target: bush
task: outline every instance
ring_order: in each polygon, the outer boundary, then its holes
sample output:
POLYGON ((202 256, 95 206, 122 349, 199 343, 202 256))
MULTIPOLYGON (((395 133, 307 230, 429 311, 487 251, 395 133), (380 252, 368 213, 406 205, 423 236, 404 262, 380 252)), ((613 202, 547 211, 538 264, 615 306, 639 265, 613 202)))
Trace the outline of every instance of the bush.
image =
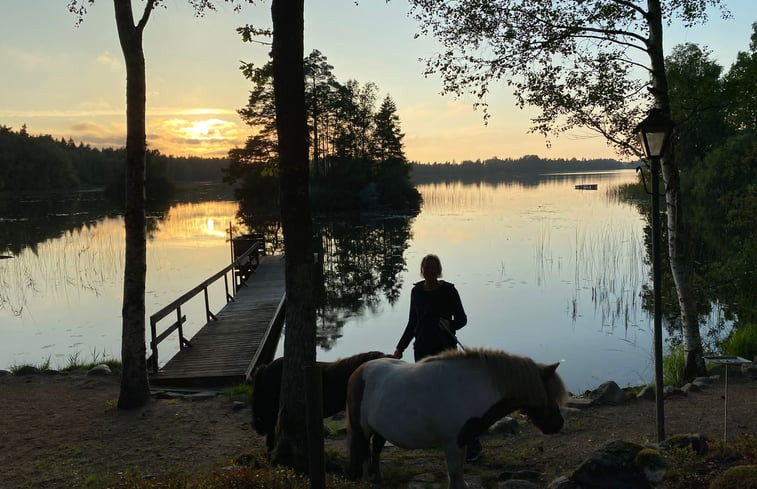
POLYGON ((757 354, 757 323, 749 323, 734 329, 726 340, 724 340, 721 346, 722 351, 727 355, 739 356, 749 360, 753 360, 757 354))
POLYGON ((669 385, 680 386, 684 384, 685 380, 685 359, 686 357, 684 349, 682 345, 678 345, 670 348, 668 354, 663 357, 663 382, 665 386, 669 385))
POLYGON ((743 465, 731 467, 713 479, 710 485, 710 489, 757 489, 757 465, 743 465))

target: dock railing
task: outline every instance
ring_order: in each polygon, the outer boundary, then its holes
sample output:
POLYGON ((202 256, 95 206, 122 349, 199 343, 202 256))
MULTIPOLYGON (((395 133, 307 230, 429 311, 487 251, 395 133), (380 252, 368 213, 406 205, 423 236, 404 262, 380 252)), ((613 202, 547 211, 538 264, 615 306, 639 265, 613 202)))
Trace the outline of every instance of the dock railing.
POLYGON ((182 349, 192 347, 191 343, 183 334, 183 325, 186 320, 186 316, 182 315, 181 306, 203 291, 204 296, 206 317, 208 323, 217 319, 210 309, 208 293, 208 287, 221 278, 224 279, 226 302, 234 301, 234 295, 241 284, 237 284, 238 270, 242 268, 248 268, 253 264, 259 263, 259 244, 251 246, 230 264, 152 315, 150 317, 151 340, 150 344, 151 354, 147 360, 148 367, 152 369, 153 374, 159 371, 158 352, 158 345, 172 333, 178 330, 179 347, 182 349), (157 334, 157 323, 176 311, 176 320, 161 333, 157 334), (232 285, 230 290, 228 277, 230 273, 232 278, 232 285))

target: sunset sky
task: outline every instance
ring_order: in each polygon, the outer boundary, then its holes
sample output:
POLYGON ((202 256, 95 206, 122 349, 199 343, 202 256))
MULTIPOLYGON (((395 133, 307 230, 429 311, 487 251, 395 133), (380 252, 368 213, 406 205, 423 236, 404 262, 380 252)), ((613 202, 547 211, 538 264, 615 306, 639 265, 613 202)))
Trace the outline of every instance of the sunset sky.
MULTIPOLYGON (((317 48, 327 57, 339 81, 375 82, 379 89, 379 99, 391 94, 397 105, 409 160, 429 162, 538 154, 543 157, 588 158, 614 156, 603 140, 583 131, 557 137, 548 149, 542 136, 527 134, 530 112, 516 109, 510 90, 493 88, 489 101, 492 116, 488 126, 483 123, 482 114, 471 109, 474 99, 441 96, 439 79, 423 77, 423 63, 417 60, 437 53, 437 44, 426 38, 413 39, 418 27, 407 15, 408 5, 402 1, 364 0, 306 0, 305 54, 317 48)), ((79 28, 63 0, 15 0, 3 2, 0 34, 0 124, 17 130, 25 123, 30 134, 48 134, 100 146, 123 146, 125 138, 125 69, 117 36, 111 0, 97 0, 79 28)), ((225 156, 229 148, 241 145, 250 131, 235 112, 246 103, 250 86, 238 70, 241 61, 265 62, 270 46, 243 43, 234 28, 247 23, 262 27, 270 27, 270 2, 260 2, 236 14, 229 5, 219 1, 219 10, 197 19, 185 0, 166 0, 153 14, 145 31, 144 48, 147 61, 147 130, 149 147, 174 155, 225 156)), ((723 20, 714 13, 707 25, 688 30, 676 25, 666 31, 666 49, 685 41, 710 47, 719 63, 727 69, 740 51, 748 51, 751 25, 757 18, 753 0, 729 1, 733 19, 723 20)), ((133 1, 140 15, 145 2, 133 1)))

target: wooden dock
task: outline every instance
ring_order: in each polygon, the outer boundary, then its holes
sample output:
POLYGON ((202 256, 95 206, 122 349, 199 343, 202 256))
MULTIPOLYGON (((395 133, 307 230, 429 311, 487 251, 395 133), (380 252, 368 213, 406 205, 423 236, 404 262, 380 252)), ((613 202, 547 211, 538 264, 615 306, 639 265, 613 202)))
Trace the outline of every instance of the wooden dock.
MULTIPOLYGON (((238 288, 236 295, 216 314, 208 313, 208 322, 189 340, 180 340, 180 344, 187 343, 167 363, 149 377, 151 386, 158 388, 179 388, 183 389, 220 388, 242 383, 258 362, 269 362, 275 353, 283 322, 285 283, 284 259, 281 255, 261 256, 252 276, 238 288)), ((180 304, 177 313, 181 318, 180 304)))

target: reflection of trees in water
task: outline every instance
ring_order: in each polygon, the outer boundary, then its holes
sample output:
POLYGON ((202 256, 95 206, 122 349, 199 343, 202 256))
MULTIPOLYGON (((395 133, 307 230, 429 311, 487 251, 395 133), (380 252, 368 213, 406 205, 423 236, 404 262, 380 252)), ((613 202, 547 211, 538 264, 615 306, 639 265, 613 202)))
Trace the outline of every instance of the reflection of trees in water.
POLYGON ((412 216, 382 216, 384 217, 346 219, 338 221, 324 221, 319 224, 322 252, 322 287, 316 294, 318 313, 318 346, 329 350, 342 335, 342 329, 350 317, 363 315, 367 312, 376 313, 383 297, 391 305, 398 300, 402 286, 399 276, 406 266, 404 252, 409 244, 412 216))
MULTIPOLYGON (((27 248, 36 253, 38 245, 48 240, 60 238, 69 232, 74 232, 94 226, 104 218, 120 216, 122 212, 101 192, 82 192, 78 193, 43 193, 14 198, 0 198, 0 252, 9 252, 14 255, 18 255, 27 248)), ((169 204, 152 202, 148 209, 147 231, 149 237, 164 218, 169 208, 169 204)))

